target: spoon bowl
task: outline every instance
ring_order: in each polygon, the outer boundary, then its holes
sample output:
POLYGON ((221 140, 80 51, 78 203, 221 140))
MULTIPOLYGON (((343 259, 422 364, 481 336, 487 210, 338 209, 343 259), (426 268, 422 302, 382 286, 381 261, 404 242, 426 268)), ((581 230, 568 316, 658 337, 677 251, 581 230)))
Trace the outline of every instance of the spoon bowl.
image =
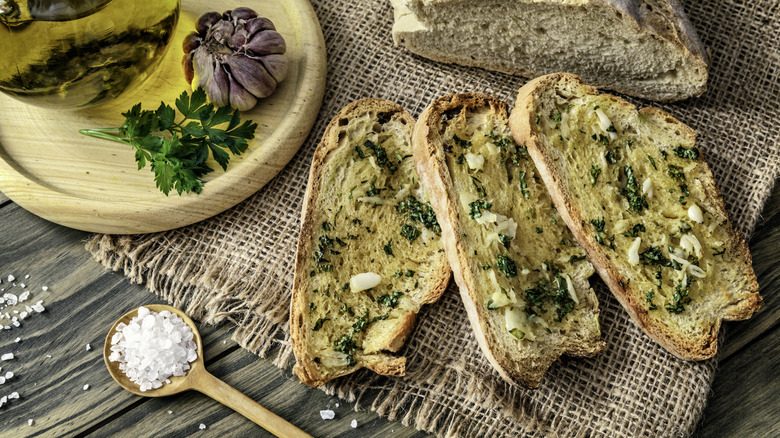
POLYGON ((116 321, 107 334, 103 354, 104 360, 111 376, 122 388, 134 394, 149 397, 157 397, 168 396, 192 389, 192 375, 196 375, 206 372, 203 354, 202 340, 195 324, 185 313, 171 306, 155 304, 143 306, 156 313, 167 311, 181 318, 193 333, 193 340, 196 344, 197 358, 189 364, 191 368, 187 371, 185 376, 171 376, 169 379, 171 383, 165 383, 160 388, 141 391, 139 385, 131 381, 119 367, 119 362, 113 362, 108 359, 111 353, 111 339, 117 331, 117 326, 121 323, 128 324, 138 313, 138 308, 128 312, 116 321))
POLYGON ((119 369, 119 362, 113 362, 108 359, 111 353, 111 339, 117 331, 117 326, 121 323, 128 324, 138 313, 138 308, 130 311, 117 320, 107 334, 103 352, 104 360, 111 376, 122 388, 134 394, 149 397, 161 397, 175 394, 191 389, 196 390, 235 410, 273 434, 280 437, 311 437, 298 428, 260 405, 245 395, 209 373, 205 367, 202 340, 195 324, 187 315, 180 310, 166 305, 145 305, 151 311, 159 313, 167 311, 180 317, 193 332, 193 340, 196 344, 197 358, 190 364, 190 368, 184 376, 173 376, 169 378, 170 383, 165 383, 159 388, 141 392, 139 385, 131 381, 123 371, 119 369))

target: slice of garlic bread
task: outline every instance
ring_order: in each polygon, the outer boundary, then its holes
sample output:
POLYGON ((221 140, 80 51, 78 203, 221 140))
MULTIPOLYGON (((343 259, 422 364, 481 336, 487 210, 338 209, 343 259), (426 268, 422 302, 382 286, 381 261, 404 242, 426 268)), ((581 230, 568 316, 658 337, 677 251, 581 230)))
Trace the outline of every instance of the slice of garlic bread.
POLYGON ((594 269, 557 213, 533 163, 523 147, 515 144, 507 126, 507 104, 486 95, 474 93, 442 97, 426 109, 415 126, 413 137, 413 148, 417 169, 441 225, 444 246, 477 340, 487 358, 504 380, 532 388, 539 387, 547 368, 562 355, 589 356, 602 351, 606 345, 600 339, 597 298, 587 282, 594 269))
POLYGON ((536 78, 520 89, 509 123, 516 141, 526 145, 562 216, 613 293, 639 326, 653 339, 673 354, 683 359, 700 360, 712 357, 717 352, 717 334, 722 320, 748 319, 762 304, 748 248, 741 234, 732 227, 712 174, 696 145, 694 131, 661 110, 654 108, 637 109, 628 102, 613 96, 601 94, 574 75, 561 73, 536 78))
POLYGON ((450 275, 440 238, 440 228, 420 186, 411 152, 411 133, 415 120, 397 104, 377 99, 363 99, 348 105, 331 121, 314 155, 303 208, 301 233, 298 247, 291 310, 291 332, 292 344, 297 363, 293 370, 305 384, 316 386, 364 367, 385 375, 404 375, 406 358, 395 355, 413 329, 416 315, 422 305, 436 301, 446 288, 450 275))

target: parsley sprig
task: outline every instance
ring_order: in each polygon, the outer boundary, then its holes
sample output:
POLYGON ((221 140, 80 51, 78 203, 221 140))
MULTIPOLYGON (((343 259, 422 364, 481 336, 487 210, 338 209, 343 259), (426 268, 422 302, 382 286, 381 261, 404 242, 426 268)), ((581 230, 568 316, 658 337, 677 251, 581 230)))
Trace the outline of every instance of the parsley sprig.
POLYGON ((167 196, 172 189, 180 194, 193 192, 200 193, 204 183, 200 177, 214 170, 206 163, 210 154, 225 171, 230 160, 230 154, 239 155, 248 149, 247 140, 253 139, 257 124, 248 120, 241 123, 239 112, 227 106, 215 108, 213 104, 206 102, 206 93, 199 87, 190 96, 185 90, 175 102, 176 107, 183 117, 180 121, 176 121, 176 111, 164 102, 154 111, 141 109, 141 103, 137 104, 129 111, 122 114, 127 120, 117 128, 81 129, 81 134, 128 144, 134 148, 139 171, 149 163, 154 175, 156 186, 167 196))

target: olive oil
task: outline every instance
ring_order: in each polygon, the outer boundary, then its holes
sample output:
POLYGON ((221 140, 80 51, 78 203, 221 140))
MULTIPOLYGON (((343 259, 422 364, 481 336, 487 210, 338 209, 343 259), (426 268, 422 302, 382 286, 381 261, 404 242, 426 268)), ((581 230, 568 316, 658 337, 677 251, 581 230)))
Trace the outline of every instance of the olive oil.
POLYGON ((0 0, 0 90, 28 103, 41 106, 64 108, 80 108, 111 100, 124 91, 136 87, 149 77, 162 59, 179 17, 179 0, 0 0))

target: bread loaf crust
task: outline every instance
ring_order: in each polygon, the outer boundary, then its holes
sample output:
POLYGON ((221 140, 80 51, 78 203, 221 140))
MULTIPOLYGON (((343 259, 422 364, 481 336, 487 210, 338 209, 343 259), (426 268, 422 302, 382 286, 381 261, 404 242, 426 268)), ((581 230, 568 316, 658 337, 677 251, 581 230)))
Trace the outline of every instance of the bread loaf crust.
MULTIPOLYGON (((728 219, 725 206, 710 169, 702 159, 701 165, 705 175, 702 181, 706 196, 714 202, 716 209, 726 217, 726 224, 731 229, 728 245, 734 249, 744 274, 743 297, 736 302, 722 307, 720 314, 708 321, 705 315, 699 316, 707 334, 693 340, 687 339, 680 333, 661 323, 651 314, 636 293, 630 293, 630 279, 621 275, 616 266, 607 259, 607 249, 590 238, 584 224, 589 219, 583 216, 579 203, 574 199, 567 184, 565 171, 546 147, 541 134, 535 127, 537 95, 541 89, 577 89, 581 94, 599 95, 594 87, 587 85, 576 74, 558 73, 540 77, 530 81, 519 90, 515 107, 510 116, 510 126, 516 141, 525 143, 532 158, 536 164, 558 210, 606 284, 637 325, 651 338, 675 356, 687 360, 703 360, 713 357, 717 351, 717 335, 723 320, 728 321, 747 319, 763 305, 758 289, 757 280, 752 268, 752 258, 743 236, 736 230, 728 219)), ((642 108, 638 115, 648 118, 656 117, 670 123, 675 124, 684 137, 694 140, 697 135, 693 130, 658 108, 642 108)), ((624 107, 626 111, 636 111, 635 107, 622 99, 612 96, 606 96, 612 101, 624 107)))
MULTIPOLYGON (((303 383, 313 386, 320 386, 331 380, 354 372, 361 368, 367 368, 379 374, 400 376, 405 374, 406 357, 390 354, 398 351, 413 330, 416 317, 416 311, 409 311, 399 316, 392 332, 387 337, 388 341, 384 352, 359 356, 356 365, 335 370, 329 369, 318 363, 308 347, 312 333, 312 321, 308 319, 309 303, 308 289, 310 276, 309 270, 312 253, 312 241, 319 224, 315 223, 320 196, 324 188, 324 171, 333 153, 342 146, 339 142, 339 135, 347 120, 372 112, 397 114, 408 128, 406 135, 410 135, 415 120, 398 104, 380 99, 367 98, 356 101, 348 105, 339 112, 329 124, 313 156, 307 189, 304 196, 301 220, 301 229, 296 256, 296 265, 290 312, 290 325, 292 346, 297 362, 293 370, 303 383)), ((436 302, 445 291, 450 277, 450 270, 442 254, 428 289, 424 291, 420 305, 436 302)))
MULTIPOLYGON (((435 61, 477 67, 530 78, 558 71, 568 71, 581 75, 589 83, 597 87, 648 99, 669 102, 699 96, 705 92, 710 60, 706 50, 677 0, 547 0, 543 2, 520 0, 496 2, 495 7, 504 7, 510 12, 518 14, 532 14, 521 9, 533 4, 559 9, 574 23, 589 19, 584 13, 599 11, 602 17, 618 16, 621 24, 642 39, 665 42, 675 57, 679 57, 680 62, 668 75, 648 76, 649 71, 638 64, 630 77, 605 71, 586 71, 573 62, 544 69, 532 67, 523 62, 510 62, 508 53, 529 44, 530 38, 537 38, 531 29, 524 29, 516 35, 483 35, 489 55, 469 53, 462 48, 444 49, 434 44, 437 29, 461 26, 460 22, 482 20, 486 25, 484 32, 490 32, 491 17, 482 17, 476 8, 491 10, 491 0, 466 1, 462 0, 390 0, 395 9, 394 41, 396 45, 404 45, 412 52, 435 61), (461 12, 446 14, 440 11, 452 7, 475 8, 472 16, 457 18, 461 12), (685 77, 682 81, 674 76, 685 77)), ((577 60, 580 52, 598 57, 597 49, 586 46, 568 46, 569 54, 554 52, 544 56, 577 60)), ((622 48, 620 38, 632 39, 632 44, 624 47, 622 53, 635 53, 646 48, 631 35, 623 35, 615 38, 613 46, 622 48)), ((648 52, 640 55, 646 57, 640 64, 651 66, 658 63, 656 56, 648 52)), ((560 24, 537 21, 536 25, 544 27, 560 27, 560 24)), ((475 30, 463 28, 463 32, 475 39, 475 30)), ((596 26, 608 25, 600 22, 596 26)))

